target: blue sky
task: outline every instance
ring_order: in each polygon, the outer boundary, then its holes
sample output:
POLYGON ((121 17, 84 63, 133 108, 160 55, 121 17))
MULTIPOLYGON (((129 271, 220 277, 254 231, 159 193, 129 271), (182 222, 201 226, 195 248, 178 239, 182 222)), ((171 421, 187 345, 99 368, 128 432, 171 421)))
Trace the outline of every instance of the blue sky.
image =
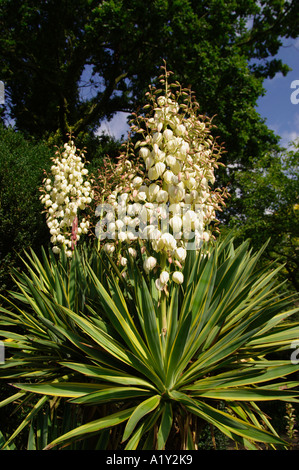
POLYGON ((287 148, 289 142, 299 138, 299 92, 295 93, 299 88, 299 37, 296 40, 288 39, 280 49, 277 57, 293 69, 285 77, 279 72, 274 78, 265 80, 264 85, 266 92, 265 96, 259 98, 257 105, 257 110, 262 117, 266 119, 267 126, 281 137, 281 144, 287 148), (296 88, 291 88, 292 82, 298 81, 296 88), (292 103, 291 98, 292 93, 295 99, 298 103, 292 103))
MULTIPOLYGON (((257 110, 263 119, 265 117, 268 127, 281 137, 281 145, 288 147, 290 142, 299 137, 299 91, 296 96, 298 104, 292 104, 291 99, 292 92, 296 94, 296 89, 299 90, 299 38, 285 40, 284 44, 280 49, 276 57, 282 59, 283 63, 289 65, 292 69, 285 78, 280 72, 274 78, 265 80, 264 87, 266 91, 265 96, 259 98, 257 105, 257 110), (291 84, 296 80, 298 81, 296 88, 291 88, 291 84)), ((109 122, 104 122, 100 128, 100 132, 104 131, 117 138, 121 138, 123 134, 126 138, 129 128, 126 122, 127 113, 119 113, 109 122)))
POLYGON ((119 112, 108 122, 106 121, 102 122, 97 132, 97 133, 101 134, 102 132, 107 133, 111 136, 116 137, 114 138, 121 139, 123 135, 126 140, 126 138, 129 130, 129 126, 127 123, 127 118, 128 114, 127 113, 119 112))

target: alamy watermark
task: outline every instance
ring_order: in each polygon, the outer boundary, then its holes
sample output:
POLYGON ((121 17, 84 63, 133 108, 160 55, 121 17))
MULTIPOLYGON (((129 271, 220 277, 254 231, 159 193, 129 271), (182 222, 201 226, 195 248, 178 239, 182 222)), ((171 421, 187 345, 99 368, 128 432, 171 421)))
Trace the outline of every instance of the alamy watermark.
POLYGON ((1 80, 0 83, 0 105, 3 104, 5 104, 5 89, 4 84, 1 80))
POLYGON ((299 80, 293 80, 290 87, 293 89, 295 89, 291 94, 290 99, 292 104, 297 105, 295 104, 299 104, 299 80))
POLYGON ((2 341, 0 341, 0 364, 4 364, 5 362, 5 349, 4 342, 2 341))
POLYGON ((120 196, 117 206, 104 203, 97 206, 95 214, 101 218, 96 225, 95 232, 98 239, 103 240, 134 240, 138 239, 149 240, 158 240, 163 233, 172 233, 172 237, 176 240, 183 239, 186 243, 186 248, 192 250, 200 247, 204 238, 205 233, 203 208, 203 204, 181 204, 183 205, 175 204, 171 205, 154 203, 147 203, 143 204, 139 203, 126 204, 120 196))
POLYGON ((291 355, 291 360, 292 364, 299 364, 299 340, 297 340, 292 342, 290 348, 294 350, 291 355))

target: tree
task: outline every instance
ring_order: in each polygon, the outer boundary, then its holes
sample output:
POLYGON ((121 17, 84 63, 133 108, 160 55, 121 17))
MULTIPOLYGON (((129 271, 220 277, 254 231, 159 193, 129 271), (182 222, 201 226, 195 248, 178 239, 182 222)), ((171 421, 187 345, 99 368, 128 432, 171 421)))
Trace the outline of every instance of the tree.
POLYGON ((215 121, 232 160, 238 159, 243 163, 263 147, 276 142, 274 135, 268 130, 254 109, 256 101, 263 91, 262 84, 264 78, 273 76, 278 71, 286 73, 288 68, 272 57, 277 53, 283 37, 297 37, 299 29, 295 19, 299 9, 295 1, 223 1, 155 0, 146 4, 141 0, 76 0, 22 1, 2 0, 0 7, 0 39, 1 72, 11 99, 11 113, 19 129, 37 137, 43 137, 59 130, 63 137, 71 128, 75 135, 95 129, 103 118, 111 118, 116 111, 132 112, 139 104, 149 83, 157 77, 163 59, 184 86, 192 85, 203 112, 211 116, 216 115, 215 121), (85 87, 93 89, 90 97, 81 97, 85 87))
POLYGON ((264 261, 277 261, 285 264, 284 277, 288 279, 295 290, 299 291, 299 256, 298 252, 299 246, 299 178, 299 140, 291 150, 267 154, 261 159, 252 159, 252 169, 244 172, 237 172, 236 179, 243 191, 239 195, 239 201, 240 213, 232 218, 231 224, 236 230, 236 235, 241 241, 250 237, 253 247, 259 247, 268 241, 267 247, 264 253, 264 261))

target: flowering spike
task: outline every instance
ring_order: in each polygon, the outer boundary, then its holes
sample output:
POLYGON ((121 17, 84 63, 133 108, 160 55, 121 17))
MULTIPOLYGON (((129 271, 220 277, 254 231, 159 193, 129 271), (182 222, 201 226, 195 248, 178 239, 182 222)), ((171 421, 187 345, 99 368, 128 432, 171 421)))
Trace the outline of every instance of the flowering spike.
POLYGON ((45 178, 42 190, 44 194, 40 199, 45 208, 47 213, 47 217, 46 221, 51 235, 51 241, 54 253, 59 253, 63 247, 67 256, 72 256, 72 252, 81 234, 87 233, 89 226, 89 222, 83 219, 79 225, 78 220, 78 211, 85 209, 92 200, 93 196, 93 192, 90 182, 85 179, 88 173, 82 160, 83 154, 79 154, 72 140, 65 144, 61 152, 57 151, 54 158, 52 159, 51 174, 45 178))
MULTIPOLYGON (((133 246, 138 241, 142 246, 143 266, 146 273, 150 275, 154 273, 160 274, 155 283, 158 291, 167 292, 167 285, 171 280, 179 284, 183 282, 183 275, 177 268, 182 270, 188 249, 199 249, 212 238, 211 225, 217 223, 216 214, 223 202, 225 195, 224 190, 212 191, 211 186, 215 181, 214 173, 221 150, 216 141, 209 133, 213 123, 209 118, 198 114, 199 106, 191 89, 183 89, 176 81, 176 90, 173 94, 169 79, 170 73, 164 65, 160 81, 162 88, 149 87, 149 91, 146 96, 148 102, 144 109, 150 108, 149 114, 145 116, 135 115, 135 119, 131 128, 137 136, 142 134, 142 139, 134 142, 128 139, 127 148, 120 157, 118 165, 113 175, 114 187, 105 199, 124 223, 121 229, 116 231, 116 240, 133 246), (173 276, 168 275, 175 270, 173 276)), ((109 236, 109 232, 105 232, 105 237, 109 236)))

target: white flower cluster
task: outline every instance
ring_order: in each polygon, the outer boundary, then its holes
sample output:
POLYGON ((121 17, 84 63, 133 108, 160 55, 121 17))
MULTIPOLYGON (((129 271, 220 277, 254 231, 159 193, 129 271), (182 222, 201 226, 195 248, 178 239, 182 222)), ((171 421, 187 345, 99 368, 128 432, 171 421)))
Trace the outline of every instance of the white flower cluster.
MULTIPOLYGON (((117 186, 106 200, 118 213, 118 220, 112 217, 106 228, 111 231, 119 241, 131 243, 138 238, 150 240, 152 251, 143 263, 146 272, 157 268, 157 254, 161 254, 160 259, 169 260, 175 270, 172 274, 172 280, 177 283, 183 283, 183 276, 181 269, 186 257, 188 248, 199 249, 204 241, 208 241, 211 235, 208 225, 216 219, 216 211, 221 206, 221 197, 219 191, 212 192, 209 185, 215 182, 214 170, 219 150, 210 134, 210 120, 199 118, 192 104, 180 106, 173 94, 166 91, 164 95, 156 97, 152 94, 154 112, 152 117, 143 119, 143 125, 131 126, 134 131, 144 135, 135 145, 135 150, 139 148, 138 158, 143 168, 143 173, 138 166, 134 168, 128 158, 123 158, 116 172, 126 174, 124 183, 117 186)), ((164 290, 170 278, 164 262, 160 266, 160 275, 156 282, 156 287, 160 290, 164 290)), ((105 248, 111 252, 113 244, 109 243, 105 248)))
POLYGON ((82 159, 83 155, 77 155, 77 150, 72 140, 64 145, 62 153, 58 151, 53 159, 53 164, 51 168, 52 178, 46 177, 43 181, 43 190, 44 194, 41 197, 41 201, 44 206, 47 213, 47 225, 50 231, 53 248, 53 253, 59 253, 62 247, 64 248, 67 256, 72 256, 72 251, 77 242, 80 238, 80 235, 88 232, 89 222, 84 218, 78 224, 78 210, 84 210, 88 204, 92 201, 93 195, 90 182, 85 179, 89 171, 85 167, 82 159))

